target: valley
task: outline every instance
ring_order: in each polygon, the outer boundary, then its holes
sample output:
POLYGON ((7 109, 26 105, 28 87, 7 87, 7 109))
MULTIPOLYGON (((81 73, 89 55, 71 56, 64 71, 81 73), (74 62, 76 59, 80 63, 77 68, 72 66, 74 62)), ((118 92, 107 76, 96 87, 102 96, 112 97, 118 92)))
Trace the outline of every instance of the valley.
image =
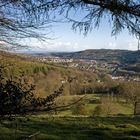
POLYGON ((26 56, 36 60, 40 62, 47 63, 53 63, 56 65, 60 65, 64 67, 72 68, 77 69, 84 71, 88 71, 96 73, 101 73, 110 75, 112 79, 117 79, 129 81, 135 81, 139 82, 140 80, 140 51, 136 51, 118 50, 108 50, 102 49, 100 50, 87 50, 79 52, 67 53, 50 53, 46 55, 45 53, 41 53, 37 54, 37 53, 26 56))
POLYGON ((32 138, 43 140, 42 139, 58 140, 61 139, 75 140, 82 139, 84 140, 97 139, 105 140, 103 139, 120 139, 120 135, 124 139, 140 139, 139 108, 136 104, 139 100, 140 94, 139 85, 140 87, 139 78, 139 73, 137 65, 140 64, 138 60, 134 63, 125 63, 110 61, 81 59, 67 58, 60 56, 54 56, 36 55, 18 54, 6 52, 0 52, 0 70, 1 76, 3 76, 5 80, 2 84, 3 84, 9 79, 15 81, 17 81, 19 77, 23 76, 27 84, 35 86, 33 93, 35 97, 39 100, 39 104, 41 104, 41 100, 49 99, 51 101, 49 110, 48 110, 42 106, 37 107, 37 110, 24 116, 19 114, 19 116, 13 115, 13 118, 6 118, 1 120, 0 129, 0 139, 23 139, 31 136, 37 133, 37 136, 32 138), (60 87, 63 87, 62 92, 56 96, 59 91, 60 87), (117 72, 125 70, 126 73, 117 74, 119 73, 117 72), (136 66, 132 69, 131 65, 135 65, 136 66), (133 71, 135 75, 129 73, 133 71), (51 95, 55 95, 53 99, 51 95), (75 134, 75 131, 80 132, 75 134))

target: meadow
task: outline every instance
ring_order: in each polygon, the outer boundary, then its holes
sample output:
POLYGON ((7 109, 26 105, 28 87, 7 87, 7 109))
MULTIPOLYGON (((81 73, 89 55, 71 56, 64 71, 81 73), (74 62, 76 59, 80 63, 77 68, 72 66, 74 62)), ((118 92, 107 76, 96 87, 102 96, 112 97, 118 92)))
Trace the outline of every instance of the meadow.
MULTIPOLYGON (((68 109, 55 112, 55 114, 52 114, 44 112, 26 116, 27 117, 18 117, 14 120, 2 120, 0 126, 0 140, 9 140, 13 139, 18 140, 26 139, 45 140, 122 140, 140 140, 140 117, 134 117, 132 114, 132 109, 130 108, 130 104, 124 104, 126 103, 116 101, 110 106, 114 106, 118 109, 112 111, 114 112, 110 112, 110 115, 105 114, 101 114, 98 117, 94 112, 95 108, 101 103, 96 101, 101 100, 101 96, 91 94, 93 95, 88 94, 84 98, 79 104, 84 104, 84 108, 77 108, 77 103, 68 109), (29 136, 36 133, 40 133, 35 136, 36 137, 30 138, 26 138, 29 136)), ((58 98, 58 103, 62 102, 70 103, 82 97, 84 95, 74 96, 62 96, 58 98)))
POLYGON ((74 104, 68 108, 63 110, 63 108, 61 111, 57 111, 57 115, 58 114, 62 116, 82 115, 87 116, 107 116, 128 115, 133 115, 133 108, 132 104, 131 104, 127 102, 121 98, 113 96, 113 97, 109 95, 95 94, 88 94, 84 95, 73 95, 61 96, 57 98, 56 102, 58 105, 59 106, 68 105, 73 103, 76 101, 77 101, 82 98, 82 100, 81 100, 75 104, 74 104), (95 112, 96 108, 98 109, 99 106, 100 107, 103 109, 98 113, 95 112))
POLYGON ((0 139, 3 140, 8 140, 15 139, 19 140, 24 139, 28 136, 39 131, 40 132, 35 139, 40 140, 126 140, 140 140, 140 117, 62 117, 54 116, 56 117, 51 117, 44 115, 37 115, 35 116, 31 116, 28 118, 18 118, 15 123, 15 121, 3 121, 0 126, 0 139))

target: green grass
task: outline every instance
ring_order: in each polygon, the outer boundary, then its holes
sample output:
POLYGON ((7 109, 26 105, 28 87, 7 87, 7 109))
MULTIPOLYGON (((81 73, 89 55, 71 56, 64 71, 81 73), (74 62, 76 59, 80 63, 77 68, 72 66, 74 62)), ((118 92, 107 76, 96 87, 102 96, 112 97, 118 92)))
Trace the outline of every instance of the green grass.
POLYGON ((119 139, 126 140, 124 139, 131 140, 140 140, 140 118, 138 117, 108 117, 107 118, 103 117, 96 117, 92 118, 82 117, 48 117, 42 115, 31 117, 27 120, 23 118, 18 119, 18 128, 16 131, 16 136, 15 133, 15 122, 11 122, 5 121, 0 125, 0 139, 3 140, 19 139, 19 140, 26 136, 34 133, 38 131, 40 131, 40 133, 37 138, 37 140, 89 140, 121 140, 119 139))
MULTIPOLYGON (((112 105, 118 110, 114 110, 116 114, 112 114, 111 113, 112 117, 91 117, 89 116, 93 116, 93 112, 96 106, 100 104, 99 102, 93 102, 96 100, 98 101, 101 97, 97 95, 91 95, 91 94, 86 96, 82 102, 84 102, 88 113, 84 116, 85 115, 73 115, 72 112, 72 107, 68 110, 60 112, 58 112, 58 115, 50 115, 46 113, 38 115, 31 116, 28 118, 18 118, 17 121, 3 121, 0 125, 0 140, 20 140, 36 132, 40 131, 40 133, 37 137, 36 140, 140 140, 140 117, 132 117, 132 109, 131 105, 120 101, 119 102, 115 101, 114 101, 112 105), (17 128, 16 126, 17 123, 17 128)), ((60 99, 61 103, 63 100, 67 102, 65 103, 71 102, 78 99, 82 97, 81 95, 77 96, 73 95, 75 96, 62 96, 60 99)))
MULTIPOLYGON (((111 102, 113 103, 110 105, 115 107, 111 113, 110 115, 132 115, 133 113, 133 108, 131 104, 127 103, 124 102, 120 100, 120 101, 115 100, 115 101, 111 102)), ((86 95, 81 102, 85 104, 87 112, 87 116, 92 116, 95 108, 96 108, 96 106, 100 105, 100 96, 102 95, 98 94, 86 94, 86 95)), ((80 98, 81 98, 85 95, 70 95, 68 96, 61 96, 57 99, 58 105, 61 105, 61 103, 68 104, 72 103, 80 98)), ((64 110, 66 111, 57 112, 60 114, 58 115, 67 116, 71 116, 72 114, 72 109, 76 106, 72 106, 69 110, 64 110)))

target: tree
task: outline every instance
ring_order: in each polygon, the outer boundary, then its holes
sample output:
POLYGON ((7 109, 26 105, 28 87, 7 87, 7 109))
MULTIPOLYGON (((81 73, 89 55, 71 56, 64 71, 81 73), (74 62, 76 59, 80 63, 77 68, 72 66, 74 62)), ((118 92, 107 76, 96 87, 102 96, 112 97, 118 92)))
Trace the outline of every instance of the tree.
POLYGON ((136 108, 138 101, 139 103, 140 96, 140 92, 139 88, 140 84, 135 82, 128 82, 120 85, 118 90, 121 96, 125 98, 127 102, 131 103, 133 106, 133 114, 136 115, 136 108))
POLYGON ((116 35, 124 29, 128 29, 130 33, 138 37, 140 36, 140 4, 139 0, 0 0, 0 34, 1 34, 0 38, 1 44, 7 45, 8 44, 17 45, 21 45, 17 39, 30 38, 43 38, 43 37, 38 30, 44 27, 48 27, 48 23, 55 19, 59 20, 63 17, 65 17, 65 20, 73 23, 72 27, 74 30, 78 29, 84 32, 85 36, 93 27, 98 27, 102 19, 108 18, 108 22, 112 22, 112 35, 116 35), (73 11, 78 14, 75 18, 71 16, 73 11))
POLYGON ((28 81, 23 77, 25 76, 21 76, 21 78, 11 79, 13 78, 7 78, 3 76, 3 69, 6 67, 4 66, 0 66, 0 117, 2 118, 6 116, 10 117, 13 115, 25 115, 29 113, 31 114, 32 113, 40 111, 54 111, 56 107, 55 106, 55 99, 61 95, 63 91, 63 85, 57 90, 55 91, 51 94, 44 98, 36 97, 35 95, 34 88, 35 86, 28 83, 28 81))
POLYGON ((3 47, 7 46, 9 48, 17 46, 24 46, 23 43, 23 39, 37 39, 41 40, 46 39, 45 34, 40 32, 41 29, 48 27, 48 32, 50 32, 49 29, 49 22, 47 16, 47 12, 46 12, 48 8, 43 8, 45 9, 40 8, 36 8, 44 2, 40 0, 0 0, 0 43, 1 44, 0 46, 3 47))
POLYGON ((82 12, 86 11, 86 15, 84 16, 83 16, 82 20, 78 21, 71 19, 70 20, 72 23, 73 21, 73 26, 72 26, 74 30, 78 28, 79 28, 80 31, 84 31, 85 34, 87 34, 89 30, 90 30, 93 28, 93 24, 95 27, 99 27, 100 21, 106 17, 107 17, 109 22, 113 21, 112 30, 112 35, 116 35, 117 34, 121 31, 126 28, 130 31, 129 32, 138 36, 140 35, 140 26, 139 28, 140 20, 140 5, 139 1, 129 0, 81 0, 71 1, 65 0, 65 3, 63 0, 63 2, 65 6, 62 6, 62 9, 66 9, 67 7, 66 17, 69 18, 69 13, 70 9, 78 10, 79 8, 83 11, 82 12))

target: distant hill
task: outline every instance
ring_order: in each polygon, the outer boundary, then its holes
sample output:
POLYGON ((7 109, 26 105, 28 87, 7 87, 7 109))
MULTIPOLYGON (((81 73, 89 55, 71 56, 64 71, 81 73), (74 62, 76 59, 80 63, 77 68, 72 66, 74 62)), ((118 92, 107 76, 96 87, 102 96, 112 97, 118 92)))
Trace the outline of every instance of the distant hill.
POLYGON ((36 85, 35 92, 36 90, 37 96, 45 97, 43 96, 45 96, 52 93, 59 88, 63 81, 64 85, 65 83, 64 90, 64 95, 81 93, 80 92, 81 90, 85 84, 85 81, 89 84, 96 82, 98 79, 98 75, 94 74, 96 73, 91 73, 73 69, 71 68, 66 68, 58 65, 45 63, 42 63, 32 59, 24 57, 24 55, 17 54, 5 52, 0 51, 0 66, 5 66, 5 67, 2 71, 3 75, 7 78, 9 77, 15 79, 13 78, 20 77, 22 73, 28 81, 30 83, 36 85))
POLYGON ((101 61, 110 62, 115 61, 121 63, 127 63, 131 64, 132 63, 136 63, 140 62, 140 51, 136 51, 122 50, 117 50, 101 49, 97 50, 89 49, 91 50, 86 50, 77 52, 67 53, 54 53, 51 55, 60 57, 65 58, 82 59, 92 60, 101 61))

